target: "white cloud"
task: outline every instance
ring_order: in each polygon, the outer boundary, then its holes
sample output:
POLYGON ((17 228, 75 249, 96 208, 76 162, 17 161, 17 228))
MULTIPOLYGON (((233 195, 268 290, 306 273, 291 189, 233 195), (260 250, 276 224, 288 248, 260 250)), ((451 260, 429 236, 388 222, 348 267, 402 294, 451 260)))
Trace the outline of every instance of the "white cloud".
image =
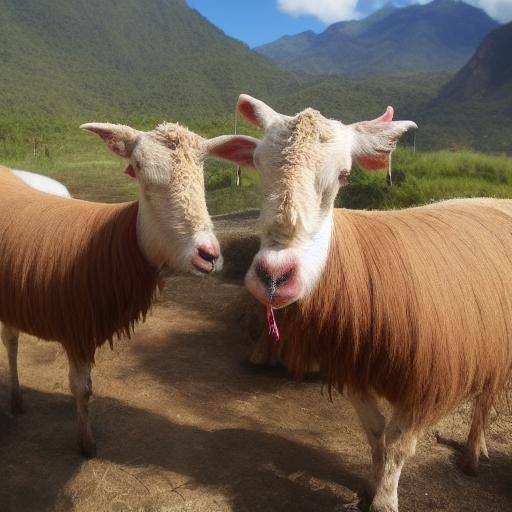
POLYGON ((328 24, 343 20, 352 19, 359 17, 355 11, 359 0, 278 0, 278 8, 282 11, 293 16, 311 15, 317 18, 321 21, 328 24))
MULTIPOLYGON (((385 4, 389 0, 277 0, 278 7, 281 11, 294 16, 300 16, 307 15, 315 17, 326 24, 330 24, 339 21, 360 18, 368 15, 385 4)), ((476 7, 479 7, 486 11, 490 16, 502 22, 507 22, 512 20, 512 0, 463 0, 476 7)), ((425 4, 431 0, 395 0, 396 5, 405 5, 417 3, 425 4)))
POLYGON ((507 22, 512 20, 512 0, 465 0, 470 4, 483 9, 492 17, 499 21, 503 22, 507 22))

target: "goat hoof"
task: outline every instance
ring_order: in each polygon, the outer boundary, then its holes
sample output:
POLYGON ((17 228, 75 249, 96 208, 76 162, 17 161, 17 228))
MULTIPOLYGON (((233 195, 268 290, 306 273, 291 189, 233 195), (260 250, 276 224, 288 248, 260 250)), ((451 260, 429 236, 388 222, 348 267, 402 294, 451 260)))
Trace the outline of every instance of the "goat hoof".
POLYGON ((369 509, 369 512, 398 512, 398 509, 391 506, 383 506, 377 505, 377 506, 372 504, 369 509))
POLYGON ((95 442, 91 440, 85 440, 79 439, 78 444, 80 451, 81 455, 85 458, 90 459, 95 457, 97 451, 95 442))
POLYGON ((398 512, 398 508, 395 507, 391 505, 380 505, 372 504, 369 509, 369 512, 398 512))
POLYGON ((369 512, 398 512, 398 504, 396 500, 381 499, 383 497, 376 497, 373 501, 369 508, 369 512))
POLYGON ((19 415, 25 413, 25 411, 23 407, 23 403, 22 399, 20 395, 14 395, 11 397, 10 404, 10 409, 12 414, 15 415, 19 415))

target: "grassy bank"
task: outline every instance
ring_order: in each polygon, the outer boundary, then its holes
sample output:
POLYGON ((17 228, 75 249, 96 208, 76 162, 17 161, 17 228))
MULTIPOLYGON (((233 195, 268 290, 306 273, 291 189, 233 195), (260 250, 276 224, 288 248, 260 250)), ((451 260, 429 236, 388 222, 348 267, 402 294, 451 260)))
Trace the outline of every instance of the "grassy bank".
MULTIPOLYGON (((0 118, 0 165, 37 172, 54 178, 64 183, 75 197, 88 200, 112 202, 126 201, 135 199, 137 194, 137 185, 123 173, 124 163, 120 158, 110 153, 98 137, 80 130, 79 125, 92 120, 88 118, 68 120, 56 120, 49 122, 41 118, 25 120, 6 118, 0 118)), ((209 192, 208 198, 213 212, 221 213, 258 205, 258 179, 255 173, 248 170, 243 170, 242 189, 234 187, 236 168, 224 163, 209 161, 206 166, 206 184, 209 192)), ((202 120, 193 120, 183 123, 191 129, 207 138, 234 132, 234 119, 202 120)), ((163 120, 155 118, 120 119, 116 118, 116 122, 122 122, 143 130, 150 130, 163 120)), ((256 131, 246 124, 241 123, 241 131, 255 135, 256 131)))
POLYGON ((512 198, 512 159, 505 156, 496 156, 466 151, 452 152, 448 151, 426 152, 414 152, 410 150, 398 150, 393 156, 393 187, 388 189, 384 172, 368 173, 356 170, 352 173, 350 184, 340 195, 337 205, 349 208, 383 209, 400 208, 424 204, 444 199, 459 197, 489 197, 512 198))
MULTIPOLYGON (((408 207, 447 198, 487 196, 512 198, 512 159, 504 156, 495 156, 465 151, 412 152, 408 149, 398 149, 393 158, 394 185, 390 190, 387 186, 384 172, 364 173, 354 168, 349 186, 340 195, 337 205, 351 208, 383 209, 408 207)), ((123 161, 108 152, 99 139, 78 129, 78 125, 91 119, 81 119, 51 122, 36 119, 27 121, 20 125, 19 121, 2 118, 0 122, 0 163, 11 167, 39 172, 55 178, 66 184, 74 196, 85 199, 101 201, 124 201, 136 198, 136 185, 123 174, 123 161)), ((208 161, 206 176, 209 208, 213 214, 259 206, 259 179, 255 171, 243 170, 242 188, 234 188, 235 167, 224 163, 208 161)), ((207 137, 233 132, 233 119, 222 119, 214 121, 191 121, 186 123, 190 128, 207 137)), ((149 129, 155 126, 160 120, 149 119, 121 120, 141 129, 149 129)), ((257 135, 255 131, 243 124, 240 131, 257 135)))

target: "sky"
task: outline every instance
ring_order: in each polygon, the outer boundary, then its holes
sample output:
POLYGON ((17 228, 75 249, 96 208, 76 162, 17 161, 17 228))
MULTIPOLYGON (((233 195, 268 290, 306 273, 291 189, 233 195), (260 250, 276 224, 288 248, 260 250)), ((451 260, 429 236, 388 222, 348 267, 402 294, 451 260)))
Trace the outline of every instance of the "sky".
MULTIPOLYGON (((227 34, 245 42, 252 47, 272 41, 286 34, 295 34, 308 30, 321 33, 328 25, 338 21, 361 18, 367 16, 384 5, 389 0, 187 0, 188 4, 197 10, 227 34)), ((491 16, 501 22, 512 21, 512 0, 464 0, 468 3, 483 9, 491 16)), ((431 0, 395 0, 393 4, 400 6, 418 3, 427 3, 431 0)))

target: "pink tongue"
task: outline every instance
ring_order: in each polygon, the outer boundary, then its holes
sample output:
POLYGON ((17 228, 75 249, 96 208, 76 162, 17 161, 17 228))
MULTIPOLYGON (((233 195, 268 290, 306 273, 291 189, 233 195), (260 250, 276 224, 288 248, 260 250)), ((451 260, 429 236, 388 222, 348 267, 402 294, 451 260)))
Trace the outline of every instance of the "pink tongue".
POLYGON ((280 340, 280 336, 279 331, 275 317, 274 311, 271 305, 269 303, 267 306, 267 322, 269 330, 269 335, 271 335, 277 344, 280 340))

